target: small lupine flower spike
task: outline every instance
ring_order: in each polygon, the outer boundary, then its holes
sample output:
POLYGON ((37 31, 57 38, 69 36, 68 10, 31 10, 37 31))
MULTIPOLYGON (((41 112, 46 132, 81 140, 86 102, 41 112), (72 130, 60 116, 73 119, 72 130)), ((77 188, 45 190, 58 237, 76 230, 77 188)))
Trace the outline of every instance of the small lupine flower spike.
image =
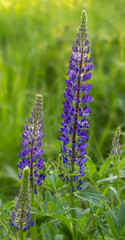
POLYGON ((111 154, 116 157, 117 156, 119 155, 121 151, 120 148, 119 140, 120 134, 120 129, 118 126, 117 128, 112 142, 112 149, 111 154))
MULTIPOLYGON (((43 155, 42 144, 41 140, 43 137, 43 119, 42 121, 43 113, 43 109, 42 111, 43 105, 43 96, 39 94, 36 94, 36 96, 35 103, 31 112, 31 115, 28 121, 29 121, 29 125, 25 124, 25 130, 22 135, 22 139, 21 146, 22 148, 20 153, 19 154, 19 158, 20 156, 21 160, 18 165, 18 168, 22 170, 27 165, 30 169, 30 174, 31 188, 34 189, 34 193, 37 194, 36 185, 41 186, 42 182, 45 178, 45 176, 41 171, 43 168, 43 164, 44 160, 40 157, 43 155)), ((22 176, 22 172, 19 176, 20 180, 22 176)))
POLYGON ((92 85, 86 82, 92 78, 91 70, 93 69, 92 58, 89 53, 90 53, 90 48, 88 39, 87 28, 87 16, 85 11, 82 11, 80 23, 79 33, 77 35, 76 45, 71 49, 73 50, 70 56, 68 76, 68 79, 64 80, 67 86, 64 94, 65 100, 63 103, 64 107, 62 116, 63 120, 61 123, 62 125, 61 131, 62 135, 59 139, 62 142, 61 147, 62 154, 63 164, 65 168, 65 174, 60 175, 63 181, 66 181, 66 183, 70 183, 70 188, 73 192, 77 187, 77 190, 81 190, 82 188, 84 172, 84 164, 87 160, 86 155, 85 157, 87 145, 86 141, 88 140, 89 136, 87 135, 87 131, 89 127, 86 117, 92 112, 88 106, 92 98, 89 93, 92 87, 92 85), (68 177, 69 173, 73 173, 73 178, 68 177))
POLYGON ((12 219, 11 224, 12 226, 16 226, 17 229, 22 228, 24 231, 28 229, 28 227, 32 227, 34 224, 33 220, 32 222, 31 219, 31 209, 29 205, 30 202, 29 197, 29 181, 30 171, 29 167, 25 167, 23 171, 20 190, 19 192, 19 196, 14 210, 12 213, 11 218, 12 219))

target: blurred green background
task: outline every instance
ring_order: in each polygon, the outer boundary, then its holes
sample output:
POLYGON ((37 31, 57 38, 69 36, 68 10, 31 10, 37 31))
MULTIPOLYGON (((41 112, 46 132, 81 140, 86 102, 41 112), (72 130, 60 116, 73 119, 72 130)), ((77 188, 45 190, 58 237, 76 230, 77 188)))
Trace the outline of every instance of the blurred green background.
POLYGON ((63 94, 65 87, 65 80, 68 69, 68 64, 72 46, 75 42, 77 32, 78 32, 81 10, 86 9, 88 17, 88 30, 94 66, 92 83, 93 87, 91 92, 93 99, 91 104, 92 114, 89 118, 90 128, 89 135, 90 135, 88 151, 87 154, 96 162, 98 167, 108 155, 111 150, 111 144, 114 133, 117 126, 121 126, 122 134, 121 142, 124 148, 125 140, 124 134, 125 128, 125 8, 125 0, 88 0, 84 1, 80 0, 10 0, 0 0, 0 182, 1 190, 0 194, 3 199, 12 197, 18 184, 16 180, 17 165, 19 159, 18 155, 20 150, 21 135, 30 113, 31 109, 36 93, 43 93, 44 97, 44 131, 43 148, 45 153, 44 157, 46 161, 56 161, 60 148, 60 144, 58 140, 60 133, 60 127, 62 108, 63 94), (10 165, 15 171, 10 168, 10 165))

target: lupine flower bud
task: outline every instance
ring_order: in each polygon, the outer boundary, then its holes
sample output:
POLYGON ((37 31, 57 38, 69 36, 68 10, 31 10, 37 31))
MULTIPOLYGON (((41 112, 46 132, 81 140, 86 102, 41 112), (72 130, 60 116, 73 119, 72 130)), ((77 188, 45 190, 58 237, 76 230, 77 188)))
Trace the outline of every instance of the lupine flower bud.
POLYGON ((112 149, 111 154, 116 157, 117 156, 119 155, 121 151, 120 148, 119 140, 120 134, 120 129, 118 126, 117 128, 112 142, 112 149))
POLYGON ((91 70, 93 69, 92 61, 92 57, 89 56, 90 48, 88 39, 87 28, 87 16, 85 11, 82 11, 80 22, 79 34, 77 34, 76 45, 72 47, 72 52, 70 56, 69 66, 68 77, 65 82, 67 86, 66 90, 64 94, 65 100, 63 103, 64 107, 62 117, 63 119, 61 123, 62 125, 61 131, 62 135, 59 139, 62 142, 61 147, 62 154, 63 164, 66 170, 65 178, 63 174, 62 180, 68 183, 70 182, 69 176, 68 178, 69 173, 74 173, 72 188, 71 190, 74 191, 76 187, 78 191, 82 189, 84 170, 84 164, 88 159, 85 157, 87 145, 86 141, 88 140, 89 136, 87 135, 87 131, 89 127, 86 117, 92 112, 88 106, 92 98, 89 94, 92 87, 92 85, 86 82, 92 78, 91 70))
MULTIPOLYGON (((45 178, 45 176, 41 171, 43 168, 43 164, 44 160, 40 157, 43 155, 42 144, 41 140, 43 137, 43 119, 42 121, 43 113, 42 109, 43 105, 43 96, 39 94, 36 94, 35 104, 34 105, 31 112, 31 115, 28 121, 29 121, 29 125, 25 124, 25 130, 22 135, 22 139, 21 146, 22 148, 20 153, 19 154, 19 158, 20 156, 21 160, 18 165, 18 169, 19 167, 22 171, 26 165, 30 168, 30 175, 31 187, 34 188, 34 193, 37 194, 36 185, 41 186, 42 182, 45 178)), ((20 173, 19 178, 23 177, 20 173)))
POLYGON ((16 227, 18 230, 21 226, 24 231, 28 229, 28 227, 32 227, 34 224, 33 220, 32 222, 31 219, 31 209, 29 205, 30 202, 29 197, 29 181, 30 171, 29 167, 25 167, 23 171, 21 183, 19 194, 19 195, 14 211, 12 213, 11 217, 12 221, 11 222, 11 226, 16 226, 16 227))

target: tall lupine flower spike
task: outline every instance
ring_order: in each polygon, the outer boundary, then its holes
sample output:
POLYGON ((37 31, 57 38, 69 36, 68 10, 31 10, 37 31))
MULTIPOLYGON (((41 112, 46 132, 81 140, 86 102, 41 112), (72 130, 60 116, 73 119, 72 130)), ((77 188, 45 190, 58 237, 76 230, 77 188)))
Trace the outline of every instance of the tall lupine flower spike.
POLYGON ((117 128, 112 142, 112 149, 111 154, 116 157, 116 156, 120 154, 121 150, 120 149, 119 139, 120 135, 120 129, 118 126, 117 128))
POLYGON ((91 70, 93 69, 92 58, 89 54, 90 50, 87 31, 87 18, 86 11, 82 11, 81 15, 79 33, 77 34, 76 45, 71 49, 73 50, 70 56, 68 76, 68 79, 64 80, 67 86, 64 94, 65 100, 63 103, 64 107, 62 116, 63 120, 61 123, 62 125, 61 131, 62 135, 59 139, 62 141, 61 147, 63 162, 63 164, 66 169, 65 174, 60 175, 63 181, 66 181, 66 183, 70 183, 70 188, 73 192, 77 187, 77 190, 81 190, 82 188, 84 172, 84 164, 87 160, 86 155, 85 157, 87 145, 86 141, 88 140, 89 136, 87 135, 87 131, 89 127, 86 117, 92 112, 88 106, 92 98, 89 93, 92 87, 92 85, 86 82, 92 78, 91 70), (69 178, 69 173, 73 173, 73 177, 69 178))
MULTIPOLYGON (((37 194, 37 192, 36 185, 41 186, 42 182, 45 178, 45 176, 41 171, 43 167, 43 164, 44 160, 40 157, 43 155, 42 144, 41 140, 43 137, 43 119, 42 121, 43 113, 42 109, 43 105, 43 96, 39 94, 36 94, 35 104, 34 105, 31 112, 31 115, 28 121, 29 121, 29 125, 25 124, 25 130, 22 135, 22 139, 21 146, 22 148, 20 153, 19 154, 21 160, 18 165, 18 169, 19 167, 22 171, 26 165, 30 168, 30 176, 31 188, 34 189, 34 193, 37 194)), ((22 172, 19 176, 20 179, 22 176, 22 172)))
POLYGON ((12 226, 16 226, 17 229, 22 228, 20 229, 24 230, 24 231, 28 229, 28 227, 32 227, 34 224, 33 220, 32 222, 31 219, 31 209, 29 205, 30 202, 29 197, 29 181, 30 171, 29 167, 25 167, 23 171, 22 179, 21 181, 21 185, 19 193, 19 195, 14 211, 12 212, 11 219, 12 219, 11 224, 12 226))

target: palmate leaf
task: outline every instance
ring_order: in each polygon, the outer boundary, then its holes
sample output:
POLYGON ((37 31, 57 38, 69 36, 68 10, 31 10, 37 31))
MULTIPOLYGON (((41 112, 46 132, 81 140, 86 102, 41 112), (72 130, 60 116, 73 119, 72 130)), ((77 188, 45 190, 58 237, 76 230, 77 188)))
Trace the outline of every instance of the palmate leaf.
POLYGON ((43 210, 41 211, 34 207, 31 207, 31 213, 36 214, 36 216, 40 216, 48 219, 50 218, 50 220, 53 219, 57 220, 61 220, 65 222, 72 222, 73 224, 73 221, 77 221, 77 219, 71 219, 70 217, 70 219, 65 215, 68 213, 72 210, 74 209, 72 208, 68 208, 62 209, 58 208, 57 210, 58 205, 56 206, 57 205, 52 202, 48 202, 49 206, 48 207, 48 212, 43 211, 43 210))
POLYGON ((62 187, 62 186, 66 184, 62 182, 59 178, 57 173, 52 173, 52 174, 47 176, 46 179, 46 183, 44 185, 45 188, 53 191, 58 189, 62 187))
POLYGON ((31 213, 38 215, 41 214, 41 211, 36 208, 31 206, 31 213))
POLYGON ((57 205, 54 203, 50 201, 48 203, 48 213, 50 214, 54 212, 57 208, 57 205))
POLYGON ((103 206, 100 202, 101 201, 107 201, 107 199, 101 195, 102 194, 97 191, 93 190, 83 190, 79 192, 76 192, 75 195, 81 199, 85 200, 92 203, 92 204, 96 205, 100 207, 104 207, 103 206))

